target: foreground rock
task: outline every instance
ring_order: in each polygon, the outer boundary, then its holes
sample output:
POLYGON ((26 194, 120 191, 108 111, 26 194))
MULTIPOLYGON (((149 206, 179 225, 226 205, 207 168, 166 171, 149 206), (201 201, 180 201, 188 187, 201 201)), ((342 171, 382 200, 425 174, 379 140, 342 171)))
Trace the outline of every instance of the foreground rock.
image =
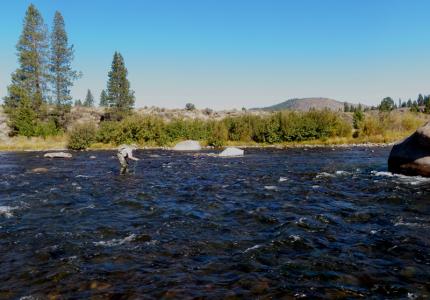
POLYGON ((173 147, 173 150, 178 151, 197 151, 201 150, 201 146, 199 142, 197 141, 191 140, 188 140, 180 142, 173 147))
POLYGON ((34 168, 30 171, 32 172, 35 173, 45 173, 49 171, 48 169, 43 167, 38 167, 40 168, 34 168))
POLYGON ((237 148, 233 147, 229 147, 227 148, 219 154, 219 156, 224 157, 230 157, 243 156, 244 154, 244 150, 237 148))
POLYGON ((72 154, 64 152, 51 152, 49 153, 45 153, 44 156, 46 158, 72 158, 72 154))
POLYGON ((394 145, 389 156, 388 163, 388 168, 390 172, 408 175, 418 175, 428 177, 430 177, 430 123, 427 123, 408 138, 394 145))

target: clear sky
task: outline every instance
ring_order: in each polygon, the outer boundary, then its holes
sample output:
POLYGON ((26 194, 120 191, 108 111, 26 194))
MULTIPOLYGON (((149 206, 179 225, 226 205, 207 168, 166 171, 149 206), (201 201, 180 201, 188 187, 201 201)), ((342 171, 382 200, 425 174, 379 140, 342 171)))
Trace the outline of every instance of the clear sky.
POLYGON ((15 46, 21 31, 24 14, 29 3, 34 3, 42 13, 46 23, 51 26, 55 10, 59 10, 64 16, 70 41, 75 47, 74 67, 84 73, 72 90, 73 99, 84 98, 87 88, 91 89, 97 100, 101 91, 105 86, 114 50, 120 51, 124 57, 132 87, 136 93, 136 106, 184 107, 190 101, 200 108, 209 107, 217 109, 265 106, 296 97, 324 96, 343 101, 377 104, 384 96, 416 99, 419 93, 430 94, 430 1, 408 0, 206 0, 34 0, 0 1, 0 97, 6 96, 6 87, 10 82, 10 75, 17 67, 15 46))

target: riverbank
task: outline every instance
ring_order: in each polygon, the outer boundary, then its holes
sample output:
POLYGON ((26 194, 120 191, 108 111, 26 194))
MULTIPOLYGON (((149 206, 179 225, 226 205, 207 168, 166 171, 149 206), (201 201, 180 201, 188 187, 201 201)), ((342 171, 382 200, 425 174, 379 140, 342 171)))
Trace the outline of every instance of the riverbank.
MULTIPOLYGON (((156 115, 155 111, 140 110, 119 121, 101 121, 103 110, 84 108, 74 108, 70 116, 70 128, 57 132, 57 136, 37 137, 11 136, 6 129, 0 139, 0 151, 39 151, 72 149, 77 150, 85 149, 94 150, 115 149, 118 144, 135 143, 141 148, 150 149, 169 149, 182 140, 199 140, 203 147, 212 146, 218 147, 231 146, 246 148, 272 148, 317 147, 386 146, 405 138, 429 120, 429 114, 395 111, 388 113, 373 111, 367 112, 358 119, 350 113, 324 111, 296 112, 283 112, 264 115, 244 112, 235 112, 241 115, 223 114, 213 112, 204 119, 196 112, 179 111, 171 114, 161 110, 156 115)), ((8 125, 6 118, 2 125, 8 125)))
MULTIPOLYGON (((392 137, 376 137, 364 139, 342 138, 331 138, 323 140, 315 140, 299 142, 287 142, 272 144, 249 142, 227 142, 225 147, 232 146, 242 148, 304 148, 325 147, 329 148, 360 147, 381 147, 390 146, 408 135, 394 138, 392 137)), ((64 135, 44 138, 38 137, 25 138, 27 137, 15 137, 11 138, 5 143, 0 143, 0 151, 4 152, 23 151, 60 151, 68 150, 67 145, 68 137, 64 135)), ((87 150, 112 150, 117 148, 117 145, 100 143, 94 143, 87 150)), ((164 146, 159 146, 150 144, 138 144, 139 149, 160 149, 164 150, 171 149, 174 145, 174 143, 164 146)), ((210 146, 204 141, 200 141, 204 149, 214 149, 214 147, 210 146)))

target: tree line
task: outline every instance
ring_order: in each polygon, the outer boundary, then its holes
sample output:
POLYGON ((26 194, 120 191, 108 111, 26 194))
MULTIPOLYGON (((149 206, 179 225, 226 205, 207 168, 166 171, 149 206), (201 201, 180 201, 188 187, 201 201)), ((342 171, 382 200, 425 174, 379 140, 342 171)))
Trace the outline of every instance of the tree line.
POLYGON ((380 104, 377 106, 365 107, 361 104, 355 105, 344 102, 344 112, 351 112, 356 113, 357 111, 361 112, 365 112, 371 110, 378 110, 384 112, 390 111, 401 108, 408 108, 412 112, 421 112, 430 114, 430 95, 425 95, 419 94, 416 100, 412 101, 410 98, 408 101, 403 101, 400 98, 397 103, 390 97, 386 97, 382 99, 380 104))
MULTIPOLYGON (((10 126, 13 134, 28 136, 39 136, 54 135, 65 130, 69 122, 68 117, 72 105, 71 88, 76 80, 82 77, 82 73, 72 69, 72 63, 74 59, 74 46, 69 44, 68 36, 66 31, 64 18, 58 10, 55 13, 50 33, 40 12, 34 5, 30 4, 25 14, 22 31, 16 46, 19 67, 11 75, 11 82, 7 89, 7 95, 4 99, 4 107, 10 118, 10 126)), ((129 113, 134 106, 135 99, 134 93, 130 88, 130 83, 127 78, 128 73, 123 57, 119 52, 115 52, 109 73, 106 90, 101 91, 99 106, 108 107, 111 115, 123 115, 129 113)), ((91 107, 95 105, 94 97, 89 89, 84 101, 75 101, 75 105, 91 107)))
POLYGON ((409 108, 410 111, 415 112, 419 112, 430 113, 430 95, 425 95, 419 94, 416 100, 412 101, 410 98, 408 101, 402 101, 400 98, 397 105, 395 102, 391 97, 387 97, 382 100, 380 105, 379 106, 379 110, 382 111, 389 111, 400 108, 409 108))

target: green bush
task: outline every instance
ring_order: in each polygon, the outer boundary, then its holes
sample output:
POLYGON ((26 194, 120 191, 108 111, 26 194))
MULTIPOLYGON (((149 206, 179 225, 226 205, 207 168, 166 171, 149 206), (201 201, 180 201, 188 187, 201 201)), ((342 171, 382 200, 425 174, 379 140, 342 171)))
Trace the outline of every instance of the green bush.
POLYGON ((37 122, 35 127, 34 130, 34 135, 36 136, 40 136, 45 138, 49 136, 53 136, 57 135, 63 131, 59 129, 58 130, 55 120, 51 119, 51 120, 43 122, 37 122))
POLYGON ((12 134, 16 135, 20 135, 28 137, 35 136, 35 129, 37 122, 37 115, 32 107, 30 102, 28 98, 23 98, 19 103, 17 107, 7 110, 10 116, 9 126, 12 130, 12 134))
POLYGON ((92 123, 86 123, 82 124, 79 124, 74 127, 69 134, 68 148, 74 150, 82 150, 87 149, 90 145, 96 141, 96 134, 97 134, 95 125, 92 123))
POLYGON ((165 122, 160 117, 146 116, 135 116, 130 116, 118 122, 112 121, 105 121, 100 123, 100 126, 96 137, 98 142, 119 144, 126 143, 154 143, 160 145, 166 145, 170 140, 165 122))
POLYGON ((109 143, 114 143, 117 132, 117 129, 120 123, 119 122, 111 121, 103 121, 105 122, 101 122, 97 131, 96 137, 96 141, 99 142, 108 144, 109 143))
POLYGON ((220 147, 224 146, 228 138, 228 131, 226 127, 223 122, 215 122, 211 124, 212 126, 212 131, 210 135, 207 140, 209 146, 220 147))
POLYGON ((241 117, 229 117, 225 119, 224 118, 224 123, 228 131, 228 139, 232 141, 244 141, 246 142, 251 140, 252 139, 252 135, 251 118, 248 116, 243 116, 241 117))
POLYGON ((343 137, 351 135, 352 127, 340 114, 326 110, 324 111, 311 111, 303 113, 285 111, 264 116, 257 116, 249 114, 236 117, 230 117, 217 121, 175 119, 166 123, 162 118, 151 116, 139 116, 135 115, 127 117, 120 121, 105 121, 100 124, 96 138, 98 142, 118 144, 125 143, 148 143, 160 145, 165 145, 176 141, 190 139, 204 141, 213 146, 221 147, 228 141, 236 141, 264 143, 272 144, 288 141, 301 141, 317 139, 326 139, 330 137, 343 137))
POLYGON ((116 130, 115 143, 119 144, 137 142, 141 143, 148 142, 157 142, 162 135, 164 130, 164 123, 161 118, 149 116, 134 116, 123 119, 120 123, 116 130))
POLYGON ((338 114, 328 110, 318 111, 312 110, 306 113, 290 112, 284 112, 280 114, 280 124, 282 137, 281 138, 282 141, 300 141, 320 139, 325 139, 331 137, 342 137, 350 135, 352 130, 351 125, 338 114))
POLYGON ((211 133, 210 125, 209 122, 197 119, 193 120, 176 119, 169 122, 166 126, 166 133, 170 141, 175 141, 187 139, 198 140, 206 140, 211 133))

